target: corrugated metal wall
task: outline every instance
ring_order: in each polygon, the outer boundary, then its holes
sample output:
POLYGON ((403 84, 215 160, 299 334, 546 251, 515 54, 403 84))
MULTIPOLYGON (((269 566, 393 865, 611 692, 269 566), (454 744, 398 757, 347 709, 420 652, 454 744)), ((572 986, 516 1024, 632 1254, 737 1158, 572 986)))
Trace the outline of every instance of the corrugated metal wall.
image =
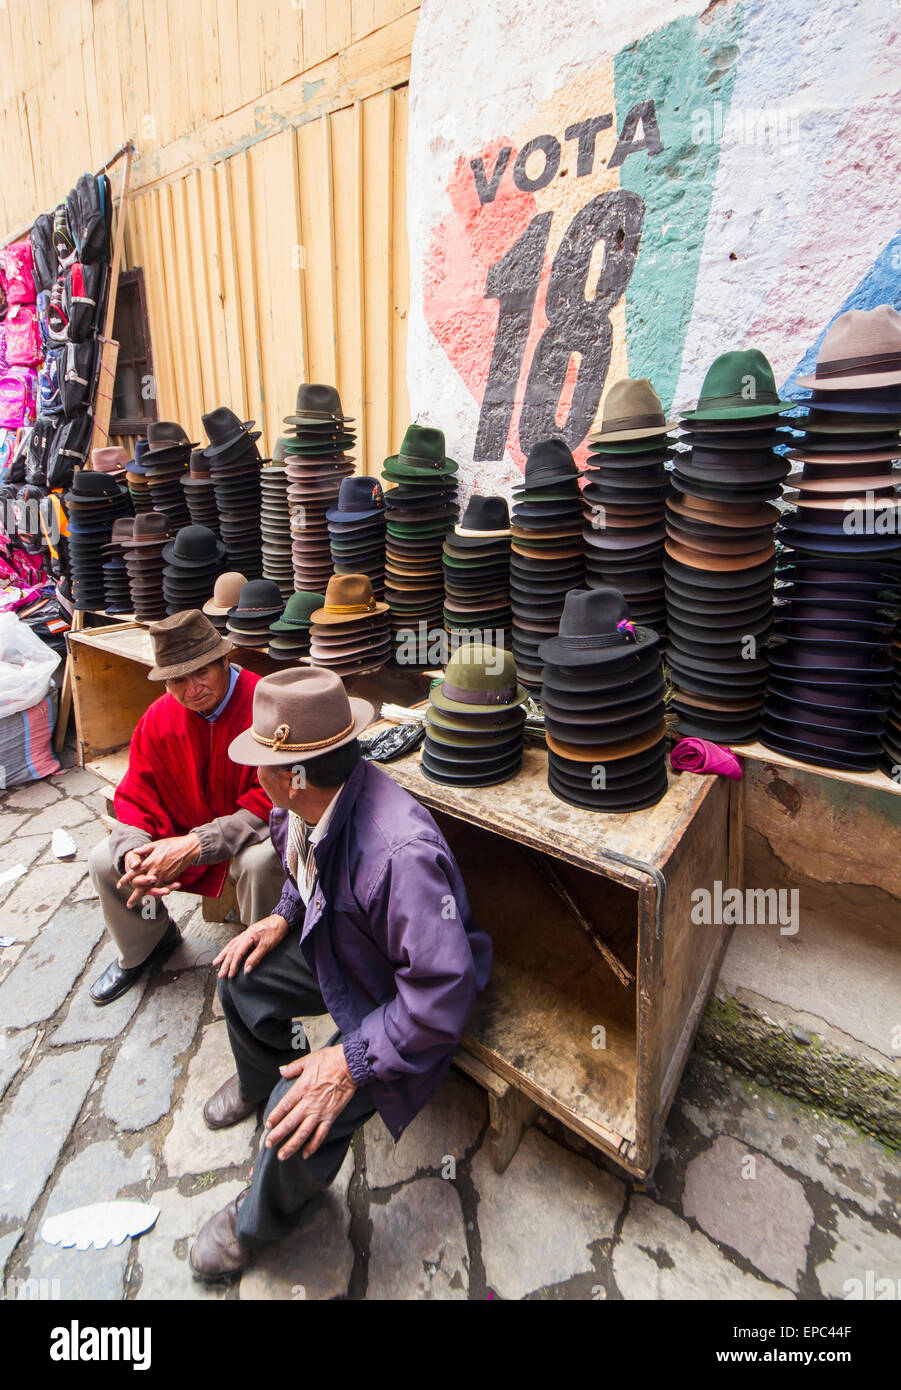
POLYGON ((4 240, 57 202, 85 168, 97 168, 128 138, 137 144, 127 225, 125 264, 144 266, 160 418, 177 418, 199 439, 201 413, 223 403, 259 422, 270 449, 302 379, 335 382, 362 435, 357 467, 375 472, 408 423, 405 363, 408 290, 405 183, 409 59, 418 8, 417 0, 68 0, 62 8, 48 0, 5 0, 0 5, 0 199, 0 228, 4 240))

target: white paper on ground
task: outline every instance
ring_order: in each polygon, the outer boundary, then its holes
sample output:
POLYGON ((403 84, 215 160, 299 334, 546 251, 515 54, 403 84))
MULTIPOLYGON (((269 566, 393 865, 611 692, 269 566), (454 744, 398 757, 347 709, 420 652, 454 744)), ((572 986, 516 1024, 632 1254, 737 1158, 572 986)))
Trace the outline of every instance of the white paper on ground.
POLYGON ((25 865, 19 864, 0 872, 0 887, 26 873, 26 869, 25 865))
POLYGON ((159 1209, 147 1203, 132 1201, 112 1201, 76 1208, 46 1219, 41 1229, 41 1237, 47 1243, 80 1250, 107 1248, 108 1244, 118 1245, 128 1238, 142 1234, 153 1226, 159 1215, 159 1209))
POLYGON ((0 936, 0 948, 4 947, 8 947, 16 943, 16 938, 12 936, 0 936))
POLYGON ((53 832, 51 842, 51 850, 55 857, 60 858, 72 857, 77 851, 77 844, 68 832, 62 828, 56 828, 53 832))

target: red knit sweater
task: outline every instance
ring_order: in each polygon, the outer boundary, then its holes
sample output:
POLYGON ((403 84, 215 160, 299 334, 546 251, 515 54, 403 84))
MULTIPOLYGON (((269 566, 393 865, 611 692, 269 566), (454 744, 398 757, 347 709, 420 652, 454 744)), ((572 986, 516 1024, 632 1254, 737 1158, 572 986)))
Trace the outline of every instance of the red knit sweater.
MULTIPOLYGON (((212 723, 186 708, 167 692, 153 702, 140 720, 131 739, 128 771, 115 792, 114 803, 118 820, 146 831, 155 839, 187 834, 191 829, 242 808, 267 821, 272 805, 259 785, 255 768, 232 763, 227 750, 232 739, 252 725, 253 691, 259 676, 242 668, 224 712, 212 723)), ((184 889, 206 896, 220 896, 227 876, 228 861, 213 865, 194 865, 179 876, 184 889)))

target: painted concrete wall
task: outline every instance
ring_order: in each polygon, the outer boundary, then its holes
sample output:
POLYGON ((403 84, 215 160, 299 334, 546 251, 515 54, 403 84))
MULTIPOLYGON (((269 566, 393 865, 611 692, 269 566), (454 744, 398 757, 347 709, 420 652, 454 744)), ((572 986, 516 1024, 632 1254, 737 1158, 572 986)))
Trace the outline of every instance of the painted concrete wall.
POLYGON ((567 1, 423 0, 413 49, 408 174, 411 281, 408 376, 413 415, 442 425, 468 484, 483 492, 505 486, 519 474, 528 442, 550 421, 579 449, 604 390, 621 376, 649 376, 668 409, 691 405, 712 358, 731 347, 756 345, 770 357, 783 388, 808 368, 831 319, 846 308, 901 303, 901 221, 894 192, 901 85, 901 10, 892 4, 849 6, 842 0, 791 0, 781 5, 722 0, 567 1))

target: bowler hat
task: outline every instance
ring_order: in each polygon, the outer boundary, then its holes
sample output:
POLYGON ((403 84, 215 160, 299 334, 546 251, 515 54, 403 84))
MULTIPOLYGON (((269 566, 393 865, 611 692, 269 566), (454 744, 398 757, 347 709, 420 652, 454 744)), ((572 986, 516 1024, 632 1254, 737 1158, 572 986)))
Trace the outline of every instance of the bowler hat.
POLYGON ((245 576, 237 571, 230 571, 217 576, 212 597, 204 603, 202 611, 209 616, 218 617, 225 617, 237 603, 243 586, 247 583, 245 576))
POLYGON ((228 654, 233 650, 233 644, 219 633, 198 609, 187 609, 148 626, 153 647, 155 663, 148 673, 148 679, 160 681, 179 678, 228 654))
POLYGON ((356 739, 372 721, 375 710, 367 701, 347 695, 340 676, 325 668, 313 667, 308 669, 294 668, 269 675, 260 680, 254 689, 252 726, 232 741, 228 751, 233 763, 254 766, 288 766, 309 761, 356 739))
POLYGON ((174 540, 164 547, 162 554, 166 563, 174 563, 182 568, 205 568, 219 564, 227 552, 225 547, 207 527, 192 525, 183 528, 178 532, 174 540))

